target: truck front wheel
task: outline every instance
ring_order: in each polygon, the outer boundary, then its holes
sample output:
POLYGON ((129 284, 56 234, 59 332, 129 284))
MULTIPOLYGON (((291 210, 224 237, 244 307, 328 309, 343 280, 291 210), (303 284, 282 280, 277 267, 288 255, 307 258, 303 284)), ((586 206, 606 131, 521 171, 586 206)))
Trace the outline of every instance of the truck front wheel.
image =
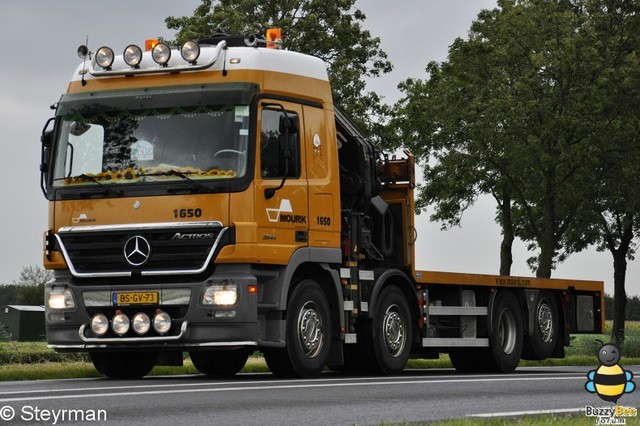
POLYGON ((274 374, 281 377, 312 377, 318 375, 325 366, 329 355, 331 336, 331 326, 329 306, 326 295, 318 283, 310 279, 306 279, 297 284, 290 295, 286 316, 286 348, 264 348, 263 351, 267 365, 274 374))
POLYGON ((158 352, 90 352, 89 356, 96 370, 107 377, 114 379, 138 379, 143 377, 150 373, 156 363, 158 356, 158 352))
POLYGON ((190 357, 196 369, 205 375, 217 377, 230 377, 242 370, 246 363, 251 351, 247 349, 243 348, 242 349, 220 350, 194 351, 189 352, 190 357))

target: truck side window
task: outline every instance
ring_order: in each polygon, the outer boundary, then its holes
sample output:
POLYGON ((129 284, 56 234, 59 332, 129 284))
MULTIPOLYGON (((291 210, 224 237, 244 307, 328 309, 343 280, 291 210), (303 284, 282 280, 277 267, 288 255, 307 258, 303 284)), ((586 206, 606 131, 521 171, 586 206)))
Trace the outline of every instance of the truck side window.
MULTIPOLYGON (((268 179, 279 179, 285 176, 285 160, 282 152, 286 149, 284 137, 280 132, 280 118, 283 114, 282 110, 267 109, 263 109, 261 118, 260 151, 261 177, 268 179)), ((300 146, 299 133, 295 133, 295 143, 290 147, 292 156, 289 165, 288 177, 296 178, 300 176, 300 146)), ((297 114, 288 110, 288 117, 297 118, 297 114)))

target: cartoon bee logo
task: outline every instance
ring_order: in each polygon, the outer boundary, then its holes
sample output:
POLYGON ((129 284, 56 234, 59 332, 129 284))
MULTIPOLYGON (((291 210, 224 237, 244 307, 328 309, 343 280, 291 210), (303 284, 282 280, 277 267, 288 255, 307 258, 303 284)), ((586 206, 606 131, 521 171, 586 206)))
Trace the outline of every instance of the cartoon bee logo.
POLYGON ((602 399, 609 402, 617 403, 617 400, 625 393, 632 393, 635 389, 635 384, 632 380, 633 376, 633 372, 624 370, 618 363, 621 357, 620 352, 617 347, 612 344, 603 344, 598 352, 598 358, 601 364, 596 370, 589 371, 587 375, 588 380, 585 384, 586 390, 591 393, 595 393, 602 399))

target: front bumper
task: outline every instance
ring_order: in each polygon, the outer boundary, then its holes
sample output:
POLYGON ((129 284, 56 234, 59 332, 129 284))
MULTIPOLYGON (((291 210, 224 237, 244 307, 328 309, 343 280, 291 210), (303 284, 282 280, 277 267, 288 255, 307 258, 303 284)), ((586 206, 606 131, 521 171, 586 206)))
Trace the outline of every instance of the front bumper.
POLYGON ((49 347, 61 351, 86 351, 98 349, 139 350, 157 350, 161 349, 186 350, 196 347, 235 347, 256 346, 258 340, 256 278, 249 273, 229 271, 223 273, 216 273, 204 281, 192 283, 171 283, 131 285, 77 283, 69 274, 58 273, 55 279, 47 285, 47 295, 53 289, 68 288, 74 297, 75 307, 71 309, 53 309, 45 307, 47 339, 49 347), (97 336, 91 329, 91 319, 94 315, 103 314, 111 321, 117 313, 122 313, 131 319, 137 313, 142 312, 151 317, 157 311, 165 311, 171 318, 171 328, 163 336, 152 330, 140 336, 131 330, 120 337, 110 329, 104 336, 97 336), (201 300, 205 287, 222 282, 233 283, 239 289, 236 303, 230 306, 204 305, 201 300), (143 304, 117 305, 112 294, 123 291, 146 293, 152 292, 160 295, 156 304, 143 304), (163 297, 172 294, 179 294, 184 297, 163 297))

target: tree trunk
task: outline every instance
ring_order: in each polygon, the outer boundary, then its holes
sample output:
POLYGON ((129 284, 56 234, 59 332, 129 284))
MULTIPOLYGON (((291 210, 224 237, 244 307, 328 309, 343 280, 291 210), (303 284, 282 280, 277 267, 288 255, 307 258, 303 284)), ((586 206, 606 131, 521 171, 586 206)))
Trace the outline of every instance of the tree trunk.
POLYGON ((537 278, 550 278, 553 268, 553 260, 555 255, 556 243, 556 229, 555 188, 555 169, 550 168, 546 176, 544 208, 544 229, 541 230, 542 241, 537 241, 541 250, 538 259, 538 267, 536 271, 537 278))
POLYGON ((508 191, 504 191, 500 205, 502 216, 502 231, 503 237, 500 249, 500 275, 511 275, 511 267, 513 262, 512 247, 515 237, 514 235, 513 224, 511 213, 511 198, 508 191))
POLYGON ((619 250, 613 252, 614 262, 614 312, 613 317, 612 340, 615 345, 619 348, 623 347, 625 336, 625 314, 627 298, 626 299, 625 283, 627 264, 627 251, 619 250))
POLYGON ((634 227, 635 215, 633 213, 624 215, 621 222, 620 244, 617 249, 611 239, 607 243, 614 260, 614 306, 612 336, 612 340, 618 348, 622 348, 625 338, 625 322, 627 297, 626 296, 625 286, 627 265, 627 259, 634 235, 634 227))
POLYGON ((538 267, 536 271, 536 276, 539 278, 550 278, 552 273, 553 265, 553 260, 555 253, 555 242, 553 236, 545 235, 545 240, 540 242, 540 248, 541 250, 538 259, 538 267))

